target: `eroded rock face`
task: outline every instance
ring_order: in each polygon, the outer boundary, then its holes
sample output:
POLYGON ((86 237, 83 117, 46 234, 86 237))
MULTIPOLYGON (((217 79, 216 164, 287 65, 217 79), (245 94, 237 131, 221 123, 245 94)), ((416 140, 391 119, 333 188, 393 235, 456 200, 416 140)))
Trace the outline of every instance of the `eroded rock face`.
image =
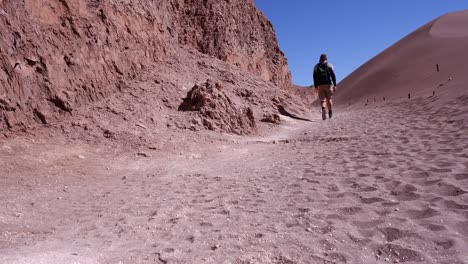
POLYGON ((278 46, 272 24, 257 9, 252 0, 234 1, 205 0, 207 1, 191 1, 187 4, 178 6, 179 14, 182 13, 180 21, 179 42, 196 48, 203 53, 213 55, 220 59, 237 65, 244 70, 255 74, 280 86, 288 86, 291 81, 286 59, 278 46))
POLYGON ((244 70, 280 86, 289 86, 291 82, 286 60, 278 47, 272 26, 254 6, 253 0, 237 1, 192 0, 131 0, 84 0, 80 1, 62 0, 0 0, 0 129, 25 129, 36 123, 49 123, 65 115, 71 116, 76 109, 132 88, 127 85, 128 80, 138 80, 140 72, 169 56, 177 56, 175 47, 179 48, 194 49, 235 65, 244 70))

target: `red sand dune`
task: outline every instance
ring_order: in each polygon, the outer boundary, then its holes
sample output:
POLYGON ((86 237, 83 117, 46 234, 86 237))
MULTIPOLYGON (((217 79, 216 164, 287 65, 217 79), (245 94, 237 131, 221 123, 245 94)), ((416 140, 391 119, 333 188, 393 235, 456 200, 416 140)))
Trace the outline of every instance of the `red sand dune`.
POLYGON ((468 43, 468 10, 447 14, 428 23, 385 50, 352 73, 339 84, 340 90, 335 100, 338 104, 353 104, 358 102, 375 101, 382 101, 384 97, 389 100, 407 97, 409 93, 413 95, 420 95, 436 93, 441 89, 446 89, 450 88, 461 89, 461 85, 467 82, 468 78, 467 72, 468 62, 466 55, 468 43), (437 73, 437 63, 440 67, 437 73))

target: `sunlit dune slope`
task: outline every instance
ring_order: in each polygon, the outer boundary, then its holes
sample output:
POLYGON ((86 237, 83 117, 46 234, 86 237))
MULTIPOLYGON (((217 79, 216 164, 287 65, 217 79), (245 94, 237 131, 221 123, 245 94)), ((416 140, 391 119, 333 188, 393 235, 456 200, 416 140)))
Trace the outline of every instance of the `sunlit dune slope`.
POLYGON ((369 102, 388 100, 392 100, 407 97, 410 93, 412 97, 424 95, 430 95, 434 92, 438 93, 452 89, 454 94, 458 89, 467 89, 462 86, 468 82, 468 10, 446 14, 428 23, 385 50, 381 53, 363 65, 343 80, 339 85, 340 89, 335 98, 335 102, 341 106, 345 106, 369 102))

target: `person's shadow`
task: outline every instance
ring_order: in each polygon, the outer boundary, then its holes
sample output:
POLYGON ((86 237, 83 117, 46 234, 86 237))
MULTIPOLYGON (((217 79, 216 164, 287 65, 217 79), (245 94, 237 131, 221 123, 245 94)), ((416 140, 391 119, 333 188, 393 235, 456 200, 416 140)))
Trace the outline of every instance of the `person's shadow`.
POLYGON ((310 122, 314 122, 312 120, 296 116, 296 115, 289 112, 281 105, 278 105, 278 110, 281 115, 289 117, 293 119, 304 121, 310 122))

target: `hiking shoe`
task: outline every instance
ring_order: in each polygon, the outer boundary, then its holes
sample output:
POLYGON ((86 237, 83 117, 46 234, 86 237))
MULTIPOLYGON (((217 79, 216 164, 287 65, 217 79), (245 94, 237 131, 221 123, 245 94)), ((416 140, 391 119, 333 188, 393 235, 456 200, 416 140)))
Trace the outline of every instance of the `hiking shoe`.
POLYGON ((326 114, 327 114, 325 109, 322 109, 322 119, 325 120, 326 120, 327 116, 326 118, 326 114))
POLYGON ((329 117, 331 120, 332 116, 332 110, 329 110, 329 117))

